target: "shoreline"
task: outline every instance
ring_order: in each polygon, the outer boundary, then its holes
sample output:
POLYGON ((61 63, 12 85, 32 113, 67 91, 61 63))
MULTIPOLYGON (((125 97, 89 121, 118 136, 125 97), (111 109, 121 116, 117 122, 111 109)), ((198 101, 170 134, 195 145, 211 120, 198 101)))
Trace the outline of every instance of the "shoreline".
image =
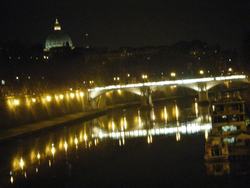
POLYGON ((27 136, 33 134, 40 133, 43 131, 47 131, 51 129, 61 128, 64 126, 70 126, 70 124, 73 124, 82 121, 87 121, 100 117, 113 110, 122 108, 126 108, 138 105, 141 103, 136 102, 135 103, 121 104, 113 106, 110 106, 106 108, 99 110, 100 109, 83 112, 80 112, 59 117, 54 118, 50 120, 39 121, 39 122, 23 125, 22 126, 9 129, 1 131, 0 136, 0 143, 2 143, 10 140, 14 138, 18 138, 23 136, 27 136))

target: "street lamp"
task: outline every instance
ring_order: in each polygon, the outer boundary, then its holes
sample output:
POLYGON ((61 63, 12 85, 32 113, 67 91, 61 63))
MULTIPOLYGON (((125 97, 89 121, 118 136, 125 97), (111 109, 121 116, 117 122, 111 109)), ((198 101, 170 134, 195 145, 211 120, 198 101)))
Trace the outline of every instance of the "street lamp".
POLYGON ((148 75, 146 74, 142 74, 142 78, 143 80, 148 79, 148 75))
POLYGON ((176 73, 175 72, 171 72, 170 75, 172 77, 176 77, 176 73))
POLYGON ((204 75, 204 71, 203 70, 199 70, 199 74, 202 75, 204 75))
POLYGON ((114 82, 115 81, 119 81, 120 79, 120 77, 113 77, 114 82))

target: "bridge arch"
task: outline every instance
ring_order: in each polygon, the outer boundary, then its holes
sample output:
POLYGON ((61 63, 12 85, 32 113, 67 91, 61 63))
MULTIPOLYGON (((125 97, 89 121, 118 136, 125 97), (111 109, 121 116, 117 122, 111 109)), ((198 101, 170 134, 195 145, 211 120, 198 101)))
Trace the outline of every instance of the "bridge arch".
POLYGON ((143 93, 142 92, 140 88, 127 88, 123 89, 116 89, 108 90, 94 91, 90 91, 89 94, 89 99, 94 99, 106 93, 111 92, 117 91, 119 90, 125 92, 131 93, 136 95, 138 96, 142 96, 143 93))

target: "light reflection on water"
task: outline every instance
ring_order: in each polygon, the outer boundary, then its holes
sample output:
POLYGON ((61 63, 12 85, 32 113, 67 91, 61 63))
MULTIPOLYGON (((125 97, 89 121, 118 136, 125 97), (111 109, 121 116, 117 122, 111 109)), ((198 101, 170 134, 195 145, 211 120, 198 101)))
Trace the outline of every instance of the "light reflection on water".
POLYGON ((83 125, 74 126, 60 131, 56 131, 39 137, 34 141, 35 145, 22 145, 17 151, 11 163, 10 174, 10 183, 15 183, 15 176, 21 176, 27 178, 29 174, 38 174, 41 168, 43 168, 46 162, 49 168, 53 167, 53 164, 63 156, 67 156, 72 153, 77 155, 77 150, 82 152, 96 147, 104 141, 107 140, 112 140, 122 147, 126 146, 126 140, 134 138, 145 138, 145 142, 148 144, 153 144, 154 137, 159 136, 175 135, 177 142, 181 140, 181 135, 203 132, 206 139, 211 128, 210 118, 207 112, 209 111, 205 109, 205 113, 199 115, 197 103, 195 102, 190 109, 181 109, 176 103, 172 104, 157 106, 149 110, 143 110, 139 108, 135 109, 129 109, 111 113, 107 115, 82 124, 83 125))

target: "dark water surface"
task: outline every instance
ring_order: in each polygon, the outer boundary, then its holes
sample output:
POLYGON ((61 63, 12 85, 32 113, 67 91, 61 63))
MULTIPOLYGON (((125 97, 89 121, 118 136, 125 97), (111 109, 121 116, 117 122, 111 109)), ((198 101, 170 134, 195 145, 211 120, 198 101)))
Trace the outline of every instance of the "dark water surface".
POLYGON ((235 165, 226 164, 226 170, 219 168, 211 172, 209 165, 205 165, 204 156, 204 151, 205 141, 211 128, 210 119, 207 108, 199 108, 197 104, 192 100, 184 101, 170 101, 156 105, 152 110, 145 110, 138 108, 132 108, 114 111, 100 118, 95 119, 91 121, 37 134, 0 145, 0 187, 123 187, 227 187, 246 187, 250 186, 250 178, 243 164, 235 165))

